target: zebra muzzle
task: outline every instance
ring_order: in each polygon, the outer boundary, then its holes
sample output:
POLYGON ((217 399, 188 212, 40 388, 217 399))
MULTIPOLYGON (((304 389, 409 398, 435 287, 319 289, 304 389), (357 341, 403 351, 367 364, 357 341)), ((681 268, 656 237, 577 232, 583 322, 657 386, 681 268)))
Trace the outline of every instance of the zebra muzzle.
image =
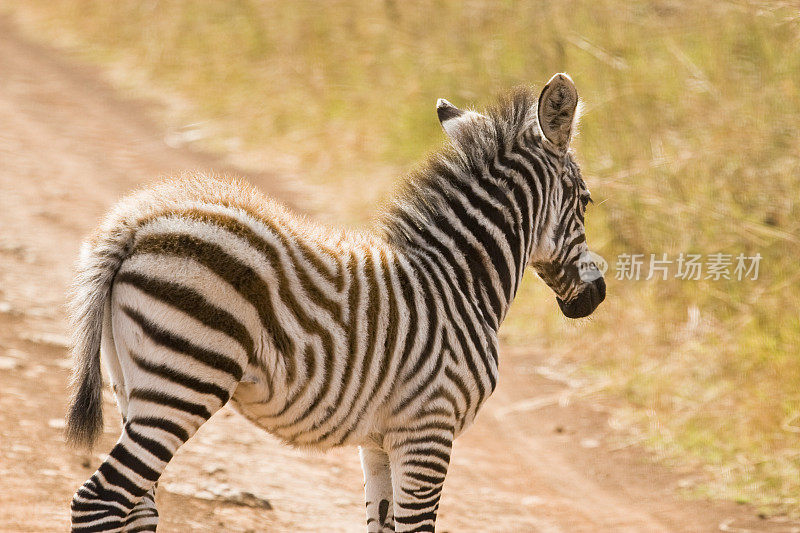
POLYGON ((586 288, 574 298, 567 302, 557 297, 557 301, 562 312, 567 318, 581 318, 590 315, 605 298, 606 290, 605 280, 601 277, 591 282, 586 284, 586 288))

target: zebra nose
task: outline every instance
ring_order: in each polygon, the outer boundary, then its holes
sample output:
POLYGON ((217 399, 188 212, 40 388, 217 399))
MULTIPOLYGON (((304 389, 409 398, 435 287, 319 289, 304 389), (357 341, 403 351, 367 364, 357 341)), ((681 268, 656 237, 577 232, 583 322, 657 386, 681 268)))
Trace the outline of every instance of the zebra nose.
POLYGON ((597 301, 595 307, 605 299, 606 293, 606 286, 603 276, 591 282, 597 291, 597 301))
POLYGON ((577 296, 568 302, 564 302, 562 299, 557 297, 557 301, 562 312, 567 318, 581 318, 590 315, 605 298, 606 292, 606 285, 602 277, 590 282, 583 291, 577 296))

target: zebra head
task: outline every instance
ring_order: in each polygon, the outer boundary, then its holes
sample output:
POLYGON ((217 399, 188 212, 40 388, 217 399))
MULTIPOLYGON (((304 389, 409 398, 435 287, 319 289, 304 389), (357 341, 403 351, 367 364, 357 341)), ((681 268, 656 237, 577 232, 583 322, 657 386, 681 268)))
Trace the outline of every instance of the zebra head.
POLYGON ((590 194, 582 178, 579 166, 569 151, 569 145, 576 117, 578 95, 572 79, 567 74, 555 74, 543 89, 537 103, 537 120, 541 134, 542 153, 546 154, 547 166, 554 170, 544 182, 550 187, 545 195, 541 215, 543 219, 539 227, 540 236, 537 246, 531 250, 530 262, 540 276, 555 293, 561 311, 567 318, 578 318, 590 315, 605 298, 606 289, 604 279, 588 249, 585 236, 585 215, 588 204, 592 202, 590 194))
MULTIPOLYGON (((521 222, 521 246, 526 249, 525 263, 532 265, 538 274, 555 293, 561 311, 569 318, 585 317, 592 313, 605 297, 605 283, 601 273, 594 264, 586 243, 584 215, 591 198, 578 166, 569 149, 578 105, 578 93, 571 78, 565 74, 557 74, 547 83, 536 102, 528 91, 522 90, 502 103, 498 109, 485 115, 472 111, 461 110, 441 98, 437 103, 437 114, 446 133, 466 156, 466 161, 495 158, 488 171, 500 183, 509 187, 514 198, 520 192, 528 201, 516 201, 516 208, 523 202, 533 206, 530 225, 521 222)), ((518 281, 525 266, 523 262, 516 271, 518 281)))

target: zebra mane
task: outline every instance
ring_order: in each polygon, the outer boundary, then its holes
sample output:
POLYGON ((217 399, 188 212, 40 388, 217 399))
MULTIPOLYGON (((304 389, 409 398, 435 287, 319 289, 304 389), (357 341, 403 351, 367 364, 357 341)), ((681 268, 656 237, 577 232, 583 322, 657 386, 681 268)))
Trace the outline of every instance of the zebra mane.
POLYGON ((536 95, 531 88, 522 86, 501 95, 497 102, 481 114, 481 120, 476 120, 471 127, 460 133, 457 141, 450 141, 439 150, 431 154, 423 164, 412 172, 400 187, 378 222, 388 243, 395 245, 404 245, 413 241, 403 227, 411 227, 422 231, 436 225, 436 221, 440 216, 442 204, 447 202, 445 184, 459 188, 471 176, 482 175, 483 171, 495 157, 499 150, 515 140, 520 133, 536 126, 536 95))

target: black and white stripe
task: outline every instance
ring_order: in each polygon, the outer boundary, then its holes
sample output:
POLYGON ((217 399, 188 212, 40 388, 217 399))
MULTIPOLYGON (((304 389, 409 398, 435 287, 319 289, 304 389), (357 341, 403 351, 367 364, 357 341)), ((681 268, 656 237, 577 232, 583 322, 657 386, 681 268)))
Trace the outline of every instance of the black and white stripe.
POLYGON ((485 116, 439 102, 439 116, 452 142, 415 176, 384 218, 381 233, 328 232, 296 218, 243 184, 204 178, 174 182, 139 193, 118 206, 83 251, 73 301, 76 340, 75 393, 68 418, 68 435, 73 442, 91 443, 100 428, 100 351, 107 367, 124 421, 122 436, 95 474, 76 492, 72 504, 73 531, 153 531, 159 518, 154 503, 155 483, 178 448, 209 418, 228 401, 250 421, 292 444, 325 449, 346 444, 361 446, 369 531, 433 531, 453 440, 473 421, 481 404, 494 391, 498 373, 497 331, 519 286, 525 267, 531 262, 556 293, 566 314, 588 314, 603 298, 598 284, 581 282, 573 263, 586 248, 583 220, 587 191, 567 146, 577 98, 570 78, 559 74, 545 87, 538 105, 529 90, 516 91, 485 116))

